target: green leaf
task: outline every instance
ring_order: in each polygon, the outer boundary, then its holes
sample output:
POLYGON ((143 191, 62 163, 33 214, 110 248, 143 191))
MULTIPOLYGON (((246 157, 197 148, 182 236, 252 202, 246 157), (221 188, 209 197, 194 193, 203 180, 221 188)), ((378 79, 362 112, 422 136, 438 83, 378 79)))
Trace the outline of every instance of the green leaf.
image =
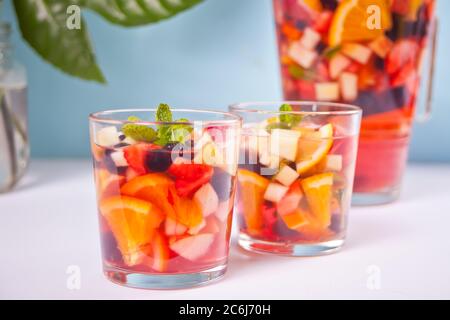
MULTIPOLYGON (((125 135, 126 136, 131 138, 137 141, 146 142, 153 142, 157 137, 157 133, 153 128, 143 125, 129 123, 126 124, 122 126, 122 131, 125 135)), ((136 122, 142 120, 137 117, 133 116, 132 116, 127 119, 130 121, 136 122)))
POLYGON ((63 0, 41 0, 29 1, 21 0, 14 0, 14 6, 22 36, 41 57, 63 71, 74 76, 84 79, 105 83, 105 79, 97 64, 90 41, 86 25, 83 19, 81 19, 81 29, 71 29, 67 28, 66 23, 68 16, 66 10, 75 1, 63 0))
POLYGON ((337 45, 339 46, 331 47, 327 48, 323 53, 323 55, 326 59, 330 59, 334 57, 341 49, 341 45, 337 45))
POLYGON ((305 69, 297 65, 289 65, 288 70, 289 74, 295 79, 300 80, 312 80, 314 77, 314 71, 308 70, 305 69))
POLYGON ((94 11, 110 22, 119 25, 129 27, 143 25, 160 21, 171 17, 202 2, 203 0, 125 0, 81 0, 83 6, 94 11))
POLYGON ((299 123, 302 119, 302 115, 294 114, 292 113, 293 109, 291 105, 289 104, 284 104, 280 106, 279 111, 282 112, 279 117, 280 121, 286 125, 288 127, 293 127, 299 123))
POLYGON ((172 122, 172 113, 168 104, 166 104, 160 103, 158 107, 156 112, 156 116, 155 121, 162 122, 172 122))

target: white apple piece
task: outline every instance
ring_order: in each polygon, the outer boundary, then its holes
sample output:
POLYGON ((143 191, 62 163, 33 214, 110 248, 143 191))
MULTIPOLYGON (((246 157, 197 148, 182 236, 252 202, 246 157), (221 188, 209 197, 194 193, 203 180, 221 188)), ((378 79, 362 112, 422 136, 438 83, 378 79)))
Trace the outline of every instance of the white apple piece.
POLYGON ((182 235, 183 234, 187 231, 187 227, 182 224, 179 223, 175 220, 171 218, 167 217, 165 221, 165 233, 170 236, 178 235, 182 235))
POLYGON ((170 249, 177 253, 182 257, 191 261, 194 261, 203 256, 207 253, 210 247, 214 240, 214 234, 200 234, 198 235, 192 236, 184 238, 175 242, 170 245, 170 249))
POLYGON ((119 143, 120 143, 119 134, 116 127, 112 126, 108 126, 110 127, 105 127, 99 130, 96 135, 96 140, 97 144, 102 146, 107 147, 113 146, 119 143))
POLYGON ((372 53, 371 49, 363 45, 355 43, 348 43, 343 45, 341 52, 350 58, 359 63, 364 65, 368 62, 370 58, 372 53))
POLYGON ((339 78, 339 83, 341 91, 341 95, 343 99, 344 100, 348 102, 353 101, 357 98, 358 94, 358 76, 355 74, 347 72, 343 72, 339 78))
POLYGON ((212 138, 208 132, 205 132, 199 136, 198 134, 194 134, 194 151, 196 152, 201 151, 206 144, 213 142, 212 138))
POLYGON ((315 86, 315 92, 317 100, 322 101, 332 101, 339 100, 340 95, 339 94, 339 84, 336 82, 326 82, 322 83, 316 83, 315 86))
POLYGON ((299 176, 299 175, 296 170, 292 169, 290 166, 286 165, 282 167, 282 168, 279 172, 275 177, 275 180, 279 181, 279 182, 288 187, 293 183, 296 181, 299 176))
POLYGON ((317 32, 311 28, 309 28, 309 27, 305 29, 303 34, 300 40, 299 41, 300 45, 309 50, 314 50, 321 40, 321 35, 317 32))
POLYGON ((110 156, 114 163, 117 167, 124 167, 128 166, 128 163, 124 156, 124 152, 119 150, 111 153, 110 156))
POLYGON ((296 160, 297 150, 298 146, 298 142, 301 136, 301 132, 300 131, 281 129, 273 129, 271 133, 270 140, 270 153, 272 154, 293 162, 296 160))
POLYGON ((278 214, 282 216, 290 214, 297 210, 303 197, 304 196, 300 193, 295 192, 297 193, 288 193, 282 200, 282 201, 277 203, 277 210, 278 214))
POLYGON ((195 235, 199 233, 206 225, 206 222, 204 218, 201 223, 194 227, 190 227, 188 231, 189 234, 191 235, 195 235))
POLYGON ((222 222, 224 222, 228 219, 228 215, 229 215, 232 209, 233 203, 231 202, 233 201, 228 200, 220 202, 217 210, 215 213, 216 217, 222 222))
POLYGON ((291 59, 301 66, 306 69, 308 69, 312 66, 316 59, 318 55, 315 51, 309 50, 305 48, 298 42, 295 42, 290 46, 288 54, 291 59))
POLYGON ((350 66, 351 62, 351 60, 339 53, 335 54, 330 60, 329 65, 329 70, 330 76, 333 80, 337 79, 342 72, 350 66))
POLYGON ((343 162, 342 156, 340 155, 327 155, 327 157, 325 159, 325 170, 328 171, 333 171, 338 172, 342 170, 343 162))
POLYGON ((368 45, 371 50, 381 58, 384 59, 388 54, 391 50, 393 48, 394 44, 389 38, 384 35, 383 35, 381 36, 380 36, 374 40, 368 45))
POLYGON ((284 197, 288 190, 288 187, 282 185, 278 183, 275 183, 271 182, 268 186, 265 192, 264 197, 265 200, 277 203, 278 202, 284 197))
POLYGON ((211 184, 209 183, 203 185, 200 189, 198 189, 194 195, 193 199, 200 205, 202 212, 203 216, 206 217, 213 213, 217 210, 219 203, 218 196, 211 184))

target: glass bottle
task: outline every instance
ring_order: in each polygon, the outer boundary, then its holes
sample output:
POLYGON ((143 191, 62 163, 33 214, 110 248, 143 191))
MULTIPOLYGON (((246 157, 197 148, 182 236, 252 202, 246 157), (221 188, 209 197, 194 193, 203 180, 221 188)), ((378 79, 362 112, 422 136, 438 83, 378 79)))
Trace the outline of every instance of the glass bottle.
POLYGON ((29 162, 29 147, 28 132, 27 109, 27 81, 25 68, 14 59, 12 47, 10 41, 11 27, 9 23, 0 22, 0 193, 11 190, 16 184, 25 172, 29 162))

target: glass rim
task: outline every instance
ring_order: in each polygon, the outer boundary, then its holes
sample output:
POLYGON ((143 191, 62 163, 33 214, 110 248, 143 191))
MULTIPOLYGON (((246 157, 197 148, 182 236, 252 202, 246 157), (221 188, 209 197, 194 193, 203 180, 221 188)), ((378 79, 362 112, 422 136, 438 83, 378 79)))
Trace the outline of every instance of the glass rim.
POLYGON ((231 104, 228 109, 232 112, 252 113, 263 114, 269 114, 273 115, 278 114, 285 114, 312 115, 327 115, 334 116, 332 115, 343 116, 362 115, 362 108, 356 105, 342 103, 319 101, 310 101, 280 100, 278 101, 263 101, 243 102, 231 104), (259 108, 253 108, 251 107, 274 105, 281 105, 284 104, 290 104, 296 106, 320 106, 324 107, 327 106, 334 107, 342 110, 326 111, 288 111, 270 110, 266 110, 259 108))
MULTIPOLYGON (((120 125, 130 123, 141 125, 165 125, 180 124, 180 122, 174 121, 130 121, 126 119, 121 120, 110 118, 101 118, 105 116, 123 113, 144 112, 151 112, 155 113, 158 109, 154 108, 123 108, 121 109, 110 109, 94 112, 89 114, 89 120, 96 123, 99 123, 115 125, 120 125)), ((206 109, 180 108, 171 108, 171 111, 176 113, 178 112, 191 113, 221 115, 227 118, 226 119, 214 120, 216 119, 206 120, 190 120, 182 123, 184 124, 193 125, 199 122, 216 125, 242 124, 242 118, 239 116, 230 112, 206 109)))

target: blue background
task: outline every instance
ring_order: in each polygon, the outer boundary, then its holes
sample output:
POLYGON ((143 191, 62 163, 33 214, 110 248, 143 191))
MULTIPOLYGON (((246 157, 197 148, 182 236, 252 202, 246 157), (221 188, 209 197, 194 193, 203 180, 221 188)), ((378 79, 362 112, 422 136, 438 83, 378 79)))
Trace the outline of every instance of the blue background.
MULTIPOLYGON (((13 23, 15 33, 13 37, 17 58, 27 66, 29 81, 30 131, 33 157, 69 157, 89 155, 87 117, 90 112, 112 107, 151 106, 163 101, 178 107, 197 107, 225 109, 229 103, 248 100, 280 99, 281 97, 271 0, 207 0, 202 4, 170 20, 155 25, 129 29, 111 25, 89 11, 83 12, 93 41, 98 61, 108 81, 107 86, 83 81, 65 75, 41 60, 26 43, 21 40, 18 31, 10 1, 6 1, 4 18, 13 23)), ((435 92, 433 120, 425 124, 416 124, 411 149, 411 159, 418 161, 450 161, 450 74, 447 60, 450 55, 450 1, 438 0, 438 9, 441 25, 435 92)))

